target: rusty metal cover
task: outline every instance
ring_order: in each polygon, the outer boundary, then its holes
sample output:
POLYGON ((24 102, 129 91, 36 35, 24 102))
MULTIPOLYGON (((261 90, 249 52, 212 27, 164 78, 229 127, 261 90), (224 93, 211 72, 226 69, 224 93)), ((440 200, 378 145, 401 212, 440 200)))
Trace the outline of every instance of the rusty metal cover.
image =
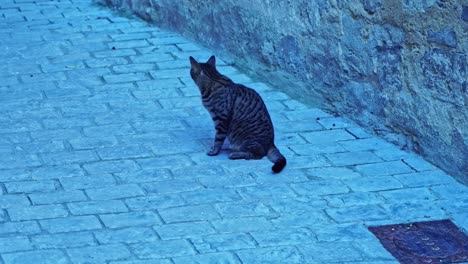
POLYGON ((439 220, 441 221, 418 222, 410 224, 401 224, 371 227, 369 229, 380 241, 385 248, 401 263, 455 263, 468 262, 468 237, 465 233, 449 220, 439 220))

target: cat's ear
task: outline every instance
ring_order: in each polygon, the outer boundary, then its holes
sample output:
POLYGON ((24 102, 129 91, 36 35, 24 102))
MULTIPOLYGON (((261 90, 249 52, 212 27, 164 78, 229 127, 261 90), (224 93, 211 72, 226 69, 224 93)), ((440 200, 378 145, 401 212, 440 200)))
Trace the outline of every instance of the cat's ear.
POLYGON ((191 56, 190 55, 189 59, 192 67, 198 67, 199 65, 199 63, 191 56))
POLYGON ((207 64, 208 64, 214 67, 215 67, 216 61, 216 60, 215 56, 212 56, 208 59, 207 64))

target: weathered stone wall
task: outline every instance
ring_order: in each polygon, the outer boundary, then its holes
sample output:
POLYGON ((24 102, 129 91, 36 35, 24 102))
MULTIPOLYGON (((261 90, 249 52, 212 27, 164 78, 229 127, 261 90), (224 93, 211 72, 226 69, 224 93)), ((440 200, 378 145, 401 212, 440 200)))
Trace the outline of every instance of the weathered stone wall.
POLYGON ((327 103, 322 106, 352 119, 401 146, 415 150, 440 167, 468 183, 468 111, 467 68, 468 0, 462 0, 340 0, 297 0, 293 1, 249 0, 97 0, 124 10, 131 10, 145 19, 178 31, 187 36, 198 40, 216 50, 225 51, 237 58, 240 64, 262 75, 278 82, 284 90, 315 102, 320 100, 327 103), (290 76, 301 82, 284 81, 290 76))

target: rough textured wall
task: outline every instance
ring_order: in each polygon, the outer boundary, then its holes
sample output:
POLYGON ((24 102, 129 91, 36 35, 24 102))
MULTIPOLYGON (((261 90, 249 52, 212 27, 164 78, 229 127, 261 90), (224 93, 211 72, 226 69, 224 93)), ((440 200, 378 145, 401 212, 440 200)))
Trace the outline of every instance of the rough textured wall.
POLYGON ((226 51, 239 59, 240 64, 255 70, 262 66, 265 70, 257 73, 279 81, 287 78, 277 72, 286 72, 302 83, 297 85, 292 82, 283 82, 283 89, 293 94, 305 96, 314 101, 318 98, 326 102, 332 110, 345 115, 401 146, 415 150, 440 167, 468 183, 468 123, 467 58, 468 0, 462 0, 341 0, 298 0, 292 1, 252 0, 97 0, 118 8, 133 11, 143 18, 178 31, 185 35, 196 39, 215 49, 226 51))

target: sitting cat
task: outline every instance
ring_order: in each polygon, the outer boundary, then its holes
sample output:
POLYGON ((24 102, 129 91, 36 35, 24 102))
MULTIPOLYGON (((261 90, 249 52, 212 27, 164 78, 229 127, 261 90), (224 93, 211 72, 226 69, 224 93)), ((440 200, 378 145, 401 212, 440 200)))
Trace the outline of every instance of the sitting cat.
POLYGON ((190 56, 191 69, 190 73, 192 78, 199 88, 202 98, 203 104, 210 114, 214 122, 216 133, 213 146, 207 154, 211 156, 216 155, 220 152, 224 141, 227 137, 230 143, 231 152, 229 156, 230 159, 261 159, 266 155, 274 164, 271 170, 275 173, 281 172, 286 165, 286 160, 274 144, 274 131, 271 119, 267 109, 262 99, 258 93, 252 89, 240 84, 235 83, 227 77, 219 73, 216 68, 216 59, 212 55, 206 63, 200 63, 190 56))

